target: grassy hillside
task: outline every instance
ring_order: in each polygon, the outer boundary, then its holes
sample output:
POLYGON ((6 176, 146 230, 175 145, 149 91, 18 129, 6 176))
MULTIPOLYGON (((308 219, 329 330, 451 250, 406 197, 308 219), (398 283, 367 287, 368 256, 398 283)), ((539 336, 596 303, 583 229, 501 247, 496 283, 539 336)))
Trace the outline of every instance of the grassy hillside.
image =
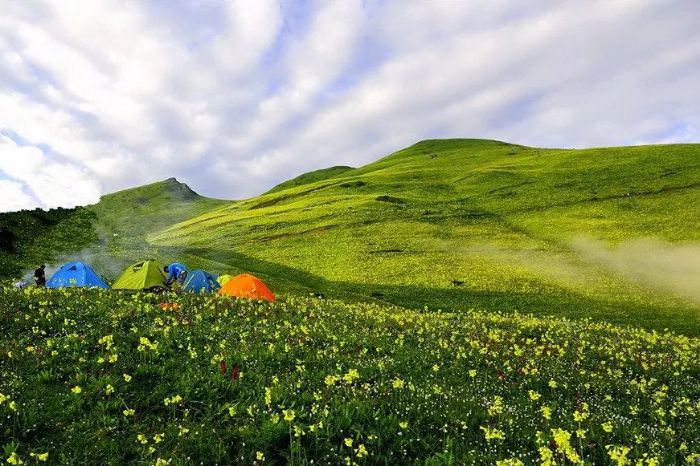
POLYGON ((296 177, 279 184, 267 192, 271 193, 308 184, 332 178, 353 169, 352 167, 344 166, 334 166, 305 173, 296 177))
POLYGON ((575 150, 538 149, 485 140, 443 140, 422 142, 373 163, 326 179, 236 202, 150 235, 149 241, 164 252, 174 247, 190 261, 216 270, 249 269, 261 274, 278 289, 310 290, 328 295, 381 300, 405 306, 464 310, 472 308, 589 317, 659 329, 668 327, 681 332, 700 333, 700 319, 693 291, 669 281, 675 271, 658 270, 660 277, 635 274, 649 268, 648 257, 661 256, 661 262, 672 268, 663 258, 677 247, 700 241, 700 210, 691 207, 700 203, 700 145, 647 146, 575 150))
POLYGON ((94 212, 87 208, 78 208, 74 209, 53 209, 49 211, 40 210, 6 213, 0 214, 0 277, 17 278, 45 262, 49 262, 55 257, 88 247, 96 242, 98 238, 94 226, 96 219, 94 212))
POLYGON ((0 243, 0 278, 15 278, 42 263, 54 266, 71 259, 79 259, 92 263, 98 271, 109 278, 113 278, 125 264, 137 261, 147 256, 157 255, 157 251, 147 244, 145 238, 147 234, 178 222, 202 214, 229 202, 206 198, 197 194, 186 185, 172 178, 167 180, 103 196, 98 204, 74 209, 55 209, 47 212, 39 210, 8 213, 0 213, 0 233, 11 240, 0 243))

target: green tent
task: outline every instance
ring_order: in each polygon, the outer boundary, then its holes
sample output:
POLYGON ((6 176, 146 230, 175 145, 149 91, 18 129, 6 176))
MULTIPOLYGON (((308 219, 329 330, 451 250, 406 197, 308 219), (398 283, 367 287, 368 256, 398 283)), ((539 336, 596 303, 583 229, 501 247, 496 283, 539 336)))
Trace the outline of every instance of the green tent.
POLYGON ((140 290, 158 287, 163 287, 166 279, 162 271, 162 267, 155 262, 150 261, 141 262, 127 267, 112 285, 112 289, 140 290))

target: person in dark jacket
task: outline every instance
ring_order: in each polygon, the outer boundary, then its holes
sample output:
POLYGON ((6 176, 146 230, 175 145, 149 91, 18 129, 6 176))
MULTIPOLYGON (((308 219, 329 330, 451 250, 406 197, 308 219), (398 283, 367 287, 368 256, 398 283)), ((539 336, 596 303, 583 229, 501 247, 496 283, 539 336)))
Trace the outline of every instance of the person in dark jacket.
POLYGON ((46 267, 43 263, 41 266, 37 268, 34 272, 34 277, 35 283, 37 287, 43 287, 46 285, 45 268, 46 267))

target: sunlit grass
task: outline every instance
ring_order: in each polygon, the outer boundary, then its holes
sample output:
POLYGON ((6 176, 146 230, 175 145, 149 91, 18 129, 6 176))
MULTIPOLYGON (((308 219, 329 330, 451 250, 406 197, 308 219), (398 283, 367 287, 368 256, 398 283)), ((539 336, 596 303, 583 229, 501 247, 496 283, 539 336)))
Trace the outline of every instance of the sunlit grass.
POLYGON ((48 461, 66 463, 217 463, 374 464, 419 463, 448 464, 509 462, 501 464, 556 462, 608 463, 615 458, 646 464, 693 464, 700 452, 700 359, 700 339, 617 327, 609 324, 505 313, 418 313, 394 307, 287 296, 275 304, 223 299, 214 296, 133 294, 82 290, 50 291, 0 288, 0 349, 0 427, 5 457, 32 463, 47 454, 48 461))

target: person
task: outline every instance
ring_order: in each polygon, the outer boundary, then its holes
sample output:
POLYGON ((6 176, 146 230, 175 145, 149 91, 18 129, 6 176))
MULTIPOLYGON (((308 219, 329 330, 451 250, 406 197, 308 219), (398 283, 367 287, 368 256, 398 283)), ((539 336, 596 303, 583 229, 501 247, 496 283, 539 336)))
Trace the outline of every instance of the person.
POLYGON ((34 271, 34 277, 35 283, 37 287, 44 287, 46 284, 45 270, 46 266, 43 264, 34 271))
MULTIPOLYGON (((170 286, 173 282, 177 281, 179 282, 181 275, 185 275, 186 277, 187 270, 186 266, 178 262, 174 262, 164 267, 164 272, 168 274, 165 284, 166 286, 170 286)), ((184 281, 184 276, 183 277, 183 283, 184 281)))

